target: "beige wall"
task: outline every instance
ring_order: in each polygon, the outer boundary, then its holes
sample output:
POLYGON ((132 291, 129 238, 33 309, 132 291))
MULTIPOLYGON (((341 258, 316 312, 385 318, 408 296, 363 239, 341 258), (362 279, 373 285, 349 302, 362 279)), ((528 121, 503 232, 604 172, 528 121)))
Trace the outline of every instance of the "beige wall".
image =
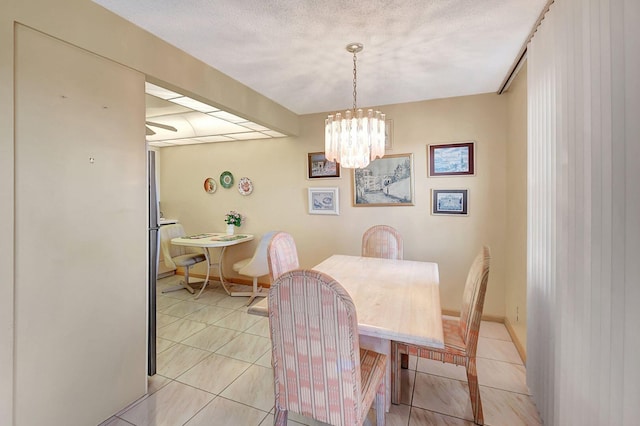
MULTIPOLYGON (((298 134, 298 117, 291 112, 155 37, 107 11, 89 0, 10 0, 0 2, 0 228, 4 237, 0 242, 0 424, 13 426, 15 404, 15 340, 29 336, 16 336, 15 317, 16 278, 23 272, 16 267, 15 246, 21 242, 16 240, 14 212, 16 208, 15 175, 20 173, 15 156, 16 131, 14 127, 15 117, 15 32, 16 24, 20 24, 144 74, 147 80, 167 82, 169 86, 213 105, 217 105, 287 134, 298 134)), ((144 106, 136 101, 143 92, 131 91, 138 117, 144 117, 144 106)), ((100 128, 102 122, 86 121, 82 124, 94 129, 100 128)), ((69 400, 62 407, 73 406, 76 402, 71 395, 61 391, 69 400)), ((44 372, 39 378, 50 384, 53 379, 44 372)), ((89 272, 88 276, 100 276, 104 271, 100 269, 89 272)), ((122 299, 126 310, 132 307, 131 299, 122 299)), ((59 209, 68 208, 70 204, 59 200, 59 209)), ((27 126, 38 126, 41 120, 35 120, 27 126)), ((132 306, 143 313, 144 306, 132 306)), ((143 200, 147 193, 143 192, 139 195, 143 200)))
MULTIPOLYGON (((167 173, 179 168, 183 173, 181 190, 191 195, 188 202, 163 200, 163 210, 167 202, 174 205, 166 211, 168 217, 174 211, 192 231, 222 227, 222 214, 230 208, 236 208, 249 216, 245 230, 258 234, 272 228, 287 229, 297 237, 304 266, 309 266, 333 252, 358 253, 361 232, 371 224, 385 222, 396 226, 406 236, 406 258, 435 260, 441 264, 443 308, 458 309, 462 283, 468 265, 480 244, 487 243, 492 246, 494 258, 486 310, 489 314, 504 315, 506 260, 505 230, 507 195, 506 184, 507 107, 504 98, 487 95, 384 107, 395 123, 394 153, 414 152, 416 205, 412 207, 380 208, 350 208, 350 175, 347 170, 341 180, 306 181, 306 152, 322 150, 322 115, 299 118, 289 111, 87 0, 9 0, 0 3, 0 229, 4 237, 0 242, 0 424, 13 425, 14 393, 14 300, 15 270, 15 182, 14 75, 14 26, 19 23, 143 73, 149 81, 164 84, 209 103, 222 106, 257 122, 299 137, 270 141, 253 141, 175 149, 175 160, 167 161, 167 173), (426 144, 469 139, 478 141, 478 174, 475 178, 426 179, 426 144), (432 187, 464 187, 470 189, 470 215, 467 219, 429 216, 428 190, 432 187), (339 186, 343 211, 339 217, 307 216, 306 190, 307 186, 339 186), (254 179, 255 193, 245 198, 220 188, 210 197, 201 190, 202 178, 229 169, 238 177, 245 175, 254 179)), ((239 250, 234 256, 245 255, 239 250)))
MULTIPOLYGON (((395 227, 404 235, 406 259, 436 261, 440 265, 442 309, 459 310, 462 292, 469 265, 483 243, 492 248, 493 258, 485 314, 502 317, 505 313, 504 295, 505 291, 506 249, 505 245, 506 201, 507 104, 505 97, 487 94, 472 96, 386 106, 382 109, 394 122, 393 147, 391 154, 414 153, 415 206, 393 207, 352 207, 351 170, 344 168, 340 179, 307 180, 306 175, 307 153, 324 150, 324 114, 301 116, 299 137, 165 148, 161 149, 161 200, 165 216, 179 219, 189 233, 224 230, 223 216, 228 210, 236 209, 248 218, 241 231, 260 234, 272 229, 289 231, 296 239, 302 267, 311 267, 333 253, 359 254, 362 232, 374 224, 384 223, 395 227), (476 140, 476 177, 427 178, 426 153, 428 144, 476 140), (430 188, 469 188, 469 217, 431 216, 430 211, 430 188), (340 192, 340 216, 308 215, 307 187, 338 187, 340 192), (215 194, 208 194, 202 189, 205 177, 217 178, 225 170, 232 172, 236 179, 247 175, 254 183, 254 192, 249 196, 241 196, 235 188, 225 189, 219 186, 215 194)), ((255 244, 228 250, 227 274, 232 274, 229 264, 250 254, 255 244)))
POLYGON ((516 335, 519 342, 526 351, 527 301, 526 251, 527 247, 527 71, 525 62, 516 78, 512 83, 506 95, 508 120, 508 133, 506 175, 508 204, 506 215, 507 219, 506 246, 507 262, 505 288, 505 307, 506 321, 516 335))
POLYGON ((16 27, 16 126, 15 315, 15 421, 17 425, 63 424, 70 426, 98 424, 146 393, 147 242, 146 149, 144 141, 143 108, 144 75, 23 26, 16 27), (111 383, 106 387, 94 394, 96 383, 111 383))

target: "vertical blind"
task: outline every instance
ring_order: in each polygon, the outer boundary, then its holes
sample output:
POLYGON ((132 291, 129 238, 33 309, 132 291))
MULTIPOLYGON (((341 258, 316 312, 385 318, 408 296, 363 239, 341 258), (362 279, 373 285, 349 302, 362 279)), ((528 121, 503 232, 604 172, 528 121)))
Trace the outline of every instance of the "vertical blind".
POLYGON ((555 0, 528 46, 528 264, 527 268, 528 300, 527 382, 545 425, 637 425, 640 420, 640 26, 640 0, 555 0))

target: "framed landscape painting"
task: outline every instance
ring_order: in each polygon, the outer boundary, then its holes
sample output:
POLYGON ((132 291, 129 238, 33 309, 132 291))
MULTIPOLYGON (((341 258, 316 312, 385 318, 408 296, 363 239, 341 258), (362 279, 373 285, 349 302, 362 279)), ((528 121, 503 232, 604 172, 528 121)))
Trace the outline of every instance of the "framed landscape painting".
POLYGON ((414 205, 413 162, 413 154, 398 154, 394 155, 387 155, 372 162, 365 168, 353 170, 353 205, 357 207, 382 206, 409 206, 414 205))
POLYGON ((474 142, 465 142, 463 143, 458 143, 434 145, 428 145, 428 177, 449 176, 462 176, 475 174, 475 163, 474 142))

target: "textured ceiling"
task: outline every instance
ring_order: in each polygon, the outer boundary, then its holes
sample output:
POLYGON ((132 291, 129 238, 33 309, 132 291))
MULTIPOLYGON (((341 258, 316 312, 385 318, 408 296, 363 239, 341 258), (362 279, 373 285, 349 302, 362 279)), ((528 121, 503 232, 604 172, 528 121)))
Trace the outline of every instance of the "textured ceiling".
POLYGON ((345 50, 346 43, 361 42, 365 48, 358 56, 358 106, 364 107, 482 93, 497 92, 547 0, 371 0, 365 1, 307 0, 93 0, 99 4, 298 114, 340 110, 352 107, 352 55, 345 50))

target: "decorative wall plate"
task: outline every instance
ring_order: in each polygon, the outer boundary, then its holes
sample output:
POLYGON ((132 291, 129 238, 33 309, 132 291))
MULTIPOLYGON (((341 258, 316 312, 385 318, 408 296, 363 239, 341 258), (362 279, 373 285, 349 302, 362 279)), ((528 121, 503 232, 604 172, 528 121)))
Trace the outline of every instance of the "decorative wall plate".
POLYGON ((248 177, 243 177, 239 180, 238 185, 238 190, 240 194, 245 196, 251 194, 253 190, 253 185, 251 181, 248 177))
POLYGON ((234 182, 234 178, 230 171, 224 171, 220 176, 220 184, 225 188, 230 188, 233 184, 234 182))
POLYGON ((207 178, 206 178, 203 185, 206 192, 211 194, 215 192, 217 188, 217 184, 215 180, 213 178, 209 177, 207 178))

